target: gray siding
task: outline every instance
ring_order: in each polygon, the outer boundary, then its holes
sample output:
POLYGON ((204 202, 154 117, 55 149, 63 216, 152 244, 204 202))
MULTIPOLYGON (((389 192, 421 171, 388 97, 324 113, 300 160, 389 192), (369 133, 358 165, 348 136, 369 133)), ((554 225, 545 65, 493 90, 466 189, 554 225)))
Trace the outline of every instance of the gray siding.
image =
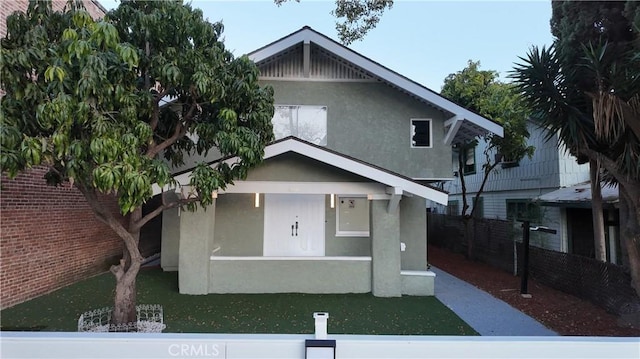
POLYGON ((275 89, 275 104, 298 105, 320 105, 327 106, 327 147, 339 152, 413 178, 437 178, 450 177, 451 173, 450 163, 441 159, 451 157, 451 148, 443 145, 444 117, 441 112, 418 101, 401 92, 381 83, 359 82, 324 82, 282 81, 262 81, 275 89), (432 148, 410 148, 410 122, 412 118, 432 119, 432 148))
POLYGON ((400 203, 400 240, 406 244, 406 251, 401 252, 401 270, 426 270, 427 260, 427 244, 425 199, 420 197, 403 197, 400 203))

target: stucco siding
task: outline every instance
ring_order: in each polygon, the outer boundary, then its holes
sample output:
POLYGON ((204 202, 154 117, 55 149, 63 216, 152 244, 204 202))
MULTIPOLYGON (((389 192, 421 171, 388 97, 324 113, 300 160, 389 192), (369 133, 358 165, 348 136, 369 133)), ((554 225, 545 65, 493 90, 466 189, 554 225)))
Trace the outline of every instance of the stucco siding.
POLYGON ((180 224, 180 218, 178 215, 179 210, 175 208, 163 211, 162 228, 161 255, 161 268, 165 271, 178 271, 179 258, 180 224))
POLYGON ((444 117, 443 113, 416 100, 401 92, 381 83, 361 82, 314 82, 292 81, 262 81, 275 89, 275 104, 292 105, 318 105, 327 106, 327 147, 339 152, 413 178, 436 178, 449 177, 451 173, 450 164, 441 158, 451 158, 451 148, 443 145, 444 127, 444 117), (411 118, 432 119, 432 148, 410 148, 410 122, 411 118))
POLYGON ((286 293, 290 292, 309 293, 366 293, 371 291, 371 261, 364 260, 360 261, 328 260, 211 260, 209 288, 210 293, 286 293))
MULTIPOLYGON (((215 215, 216 219, 216 224, 214 238, 214 248, 219 247, 221 249, 215 255, 234 256, 262 256, 263 252, 263 242, 264 210, 263 206, 259 208, 254 208, 254 194, 223 194, 218 196, 215 215)), ((264 201, 264 195, 261 200, 264 201)))
POLYGON ((406 250, 401 253, 401 270, 426 270, 427 246, 425 199, 420 197, 403 197, 400 203, 400 239, 406 246, 406 250))
POLYGON ((337 208, 330 208, 330 196, 327 195, 325 205, 325 221, 326 225, 325 230, 325 256, 371 256, 371 237, 336 237, 336 212, 337 208))
POLYGON ((286 153, 267 160, 248 172, 247 180, 254 181, 288 181, 311 182, 371 182, 371 180, 344 170, 339 169, 316 160, 294 153, 286 153))

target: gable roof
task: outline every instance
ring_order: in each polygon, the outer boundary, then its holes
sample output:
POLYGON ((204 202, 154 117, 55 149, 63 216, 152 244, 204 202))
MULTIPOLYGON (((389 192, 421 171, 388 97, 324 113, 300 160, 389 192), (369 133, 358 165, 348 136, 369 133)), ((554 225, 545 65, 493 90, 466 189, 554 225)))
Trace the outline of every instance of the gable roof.
POLYGON ((450 118, 445 122, 445 128, 448 132, 444 139, 447 145, 454 143, 466 141, 490 132, 503 137, 503 130, 502 126, 459 105, 422 85, 358 53, 350 49, 309 27, 305 27, 248 54, 249 58, 259 65, 268 61, 275 56, 301 43, 313 43, 324 50, 370 74, 375 78, 428 104, 448 114, 450 118))
MULTIPOLYGON (((343 170, 363 177, 390 187, 398 188, 405 192, 446 205, 448 200, 448 193, 431 186, 419 183, 407 177, 368 163, 312 143, 291 136, 273 142, 265 147, 264 160, 286 153, 293 152, 343 170)), ((174 174, 174 179, 182 185, 188 185, 192 169, 174 174)), ((215 167, 219 162, 223 161, 231 165, 237 161, 237 157, 229 157, 208 163, 211 167, 215 167)), ((160 193, 162 189, 154 184, 153 189, 154 195, 160 193)))

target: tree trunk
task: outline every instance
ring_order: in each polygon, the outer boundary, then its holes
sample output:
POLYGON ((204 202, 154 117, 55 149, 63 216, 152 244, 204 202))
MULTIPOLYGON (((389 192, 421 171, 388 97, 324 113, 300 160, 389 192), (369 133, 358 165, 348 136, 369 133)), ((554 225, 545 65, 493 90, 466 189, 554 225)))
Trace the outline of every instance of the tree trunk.
POLYGON ((124 324, 136 322, 137 318, 136 311, 136 278, 138 270, 133 271, 131 268, 128 272, 117 280, 114 302, 114 308, 112 316, 112 324, 124 324))
POLYGON ((114 309, 112 317, 112 325, 132 323, 137 321, 136 308, 137 296, 136 279, 142 263, 142 258, 138 246, 140 229, 135 226, 136 222, 142 217, 142 210, 140 206, 130 214, 129 221, 129 228, 136 228, 130 230, 126 236, 121 236, 124 242, 123 257, 120 264, 111 268, 112 274, 113 272, 117 280, 114 301, 114 309))
POLYGON ((592 209, 593 231, 594 239, 595 259, 604 262, 607 260, 606 255, 605 228, 604 230, 603 203, 601 192, 600 174, 599 176, 600 168, 599 161, 595 160, 590 160, 590 175, 592 199, 592 209))

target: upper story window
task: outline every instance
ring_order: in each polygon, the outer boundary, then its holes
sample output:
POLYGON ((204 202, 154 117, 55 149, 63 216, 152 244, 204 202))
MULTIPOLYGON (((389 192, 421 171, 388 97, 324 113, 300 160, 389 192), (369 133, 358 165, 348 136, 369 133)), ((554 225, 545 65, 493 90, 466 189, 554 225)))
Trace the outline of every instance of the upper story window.
POLYGON ((411 147, 425 147, 430 148, 432 143, 432 124, 430 119, 411 119, 411 147))
POLYGON ((275 109, 274 116, 272 120, 274 134, 276 139, 280 139, 289 136, 294 136, 317 145, 325 146, 327 143, 327 106, 293 105, 275 105, 275 109))

